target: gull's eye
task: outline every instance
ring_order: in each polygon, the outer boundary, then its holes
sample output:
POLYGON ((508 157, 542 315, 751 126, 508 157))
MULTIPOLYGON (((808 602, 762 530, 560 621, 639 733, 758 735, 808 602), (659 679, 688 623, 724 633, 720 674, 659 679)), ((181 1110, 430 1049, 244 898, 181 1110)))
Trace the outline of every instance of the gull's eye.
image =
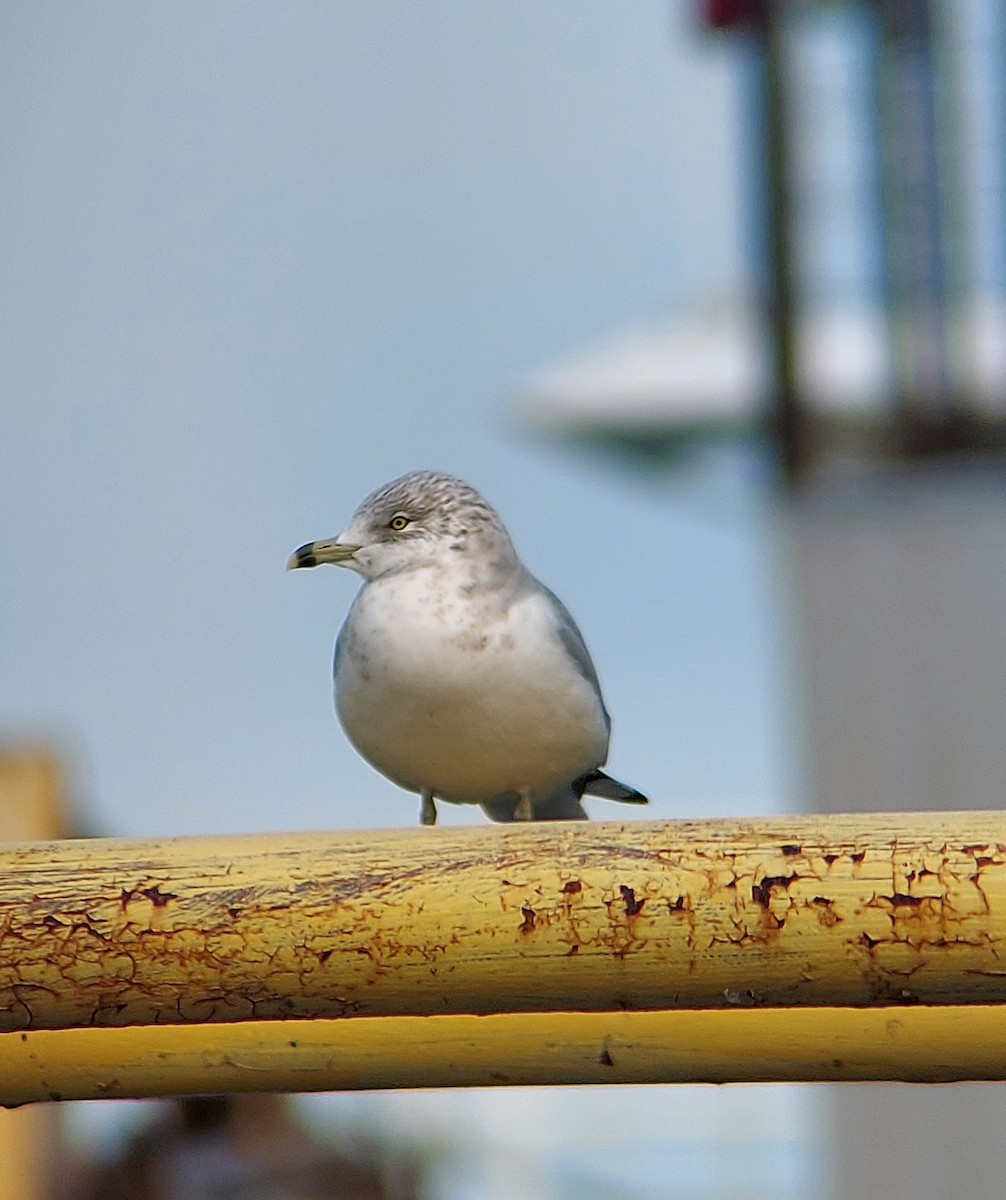
POLYGON ((400 513, 392 517, 387 526, 392 530, 398 532, 403 530, 411 523, 410 518, 400 513))

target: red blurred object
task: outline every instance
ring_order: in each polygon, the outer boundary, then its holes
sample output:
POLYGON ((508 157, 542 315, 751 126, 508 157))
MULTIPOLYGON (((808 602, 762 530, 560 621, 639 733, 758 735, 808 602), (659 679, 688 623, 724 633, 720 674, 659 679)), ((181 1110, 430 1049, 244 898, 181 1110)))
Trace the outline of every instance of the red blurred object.
POLYGON ((765 11, 770 0, 702 0, 702 9, 705 22, 710 26, 717 29, 731 29, 758 28, 764 23, 765 11))

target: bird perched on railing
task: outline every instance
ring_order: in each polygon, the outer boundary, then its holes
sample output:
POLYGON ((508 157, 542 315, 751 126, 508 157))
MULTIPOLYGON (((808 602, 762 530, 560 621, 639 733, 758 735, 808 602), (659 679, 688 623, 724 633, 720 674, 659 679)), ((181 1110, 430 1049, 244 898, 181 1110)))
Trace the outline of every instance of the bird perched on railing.
POLYGON ((359 506, 344 534, 301 546, 287 563, 291 569, 331 563, 350 568, 365 579, 337 638, 334 665, 336 710, 350 740, 366 761, 403 788, 421 794, 421 823, 436 823, 436 800, 477 804, 495 821, 584 819, 583 794, 636 804, 647 803, 646 796, 604 774, 611 725, 593 664, 575 621, 558 598, 525 568, 499 515, 474 488, 449 474, 416 470, 378 489, 359 506))

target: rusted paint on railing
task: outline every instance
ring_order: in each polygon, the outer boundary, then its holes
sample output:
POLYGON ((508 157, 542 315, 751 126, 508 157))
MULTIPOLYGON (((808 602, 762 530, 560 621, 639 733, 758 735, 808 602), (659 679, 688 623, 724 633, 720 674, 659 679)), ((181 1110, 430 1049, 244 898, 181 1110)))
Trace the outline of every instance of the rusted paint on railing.
POLYGON ((189 839, 70 841, 0 847, 0 1030, 232 1021, 274 1018, 741 1007, 999 1004, 1006 999, 1006 817, 998 813, 775 817, 760 821, 569 823, 189 839))

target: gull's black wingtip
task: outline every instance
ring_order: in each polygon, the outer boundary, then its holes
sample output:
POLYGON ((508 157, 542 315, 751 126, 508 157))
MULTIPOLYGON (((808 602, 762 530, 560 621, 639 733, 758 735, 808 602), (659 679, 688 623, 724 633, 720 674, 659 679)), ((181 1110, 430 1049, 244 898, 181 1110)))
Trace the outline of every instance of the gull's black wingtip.
POLYGON ((586 794, 620 802, 640 805, 649 803, 649 799, 637 790, 616 780, 599 770, 594 770, 576 780, 573 785, 579 798, 586 794))

